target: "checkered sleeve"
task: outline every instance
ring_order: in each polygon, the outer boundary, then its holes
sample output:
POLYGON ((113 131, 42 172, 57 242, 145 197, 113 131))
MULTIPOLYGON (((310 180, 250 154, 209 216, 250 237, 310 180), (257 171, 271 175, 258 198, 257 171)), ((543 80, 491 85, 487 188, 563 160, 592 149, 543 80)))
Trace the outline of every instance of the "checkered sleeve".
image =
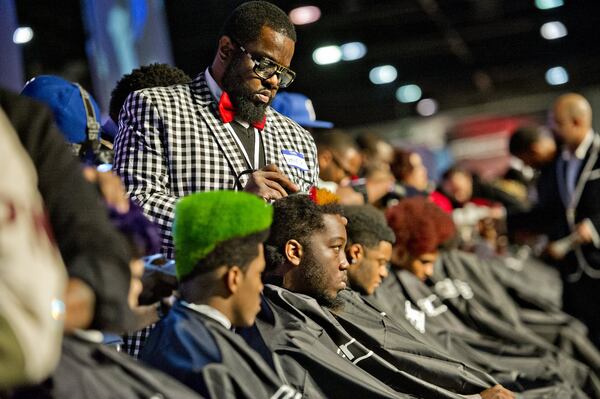
POLYGON ((164 135, 163 122, 158 110, 149 97, 145 95, 142 90, 129 95, 119 115, 119 132, 115 141, 115 152, 114 169, 121 177, 129 195, 133 201, 140 205, 145 213, 160 229, 163 253, 169 258, 173 258, 173 245, 171 231, 175 205, 177 198, 171 193, 168 165, 164 145, 164 135))
POLYGON ((153 324, 138 331, 128 334, 122 336, 123 340, 123 344, 121 348, 121 351, 135 358, 138 358, 140 353, 144 346, 147 339, 154 328, 156 324, 153 324))

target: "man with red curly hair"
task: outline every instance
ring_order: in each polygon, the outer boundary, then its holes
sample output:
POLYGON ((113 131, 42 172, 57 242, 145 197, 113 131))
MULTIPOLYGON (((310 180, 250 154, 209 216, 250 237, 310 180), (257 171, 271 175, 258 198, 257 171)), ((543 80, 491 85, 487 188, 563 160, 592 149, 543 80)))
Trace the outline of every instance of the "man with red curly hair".
POLYGON ((413 273, 422 281, 427 280, 433 273, 433 266, 438 256, 438 248, 455 234, 455 227, 450 215, 446 214, 435 204, 422 197, 414 197, 402 201, 395 206, 387 210, 386 215, 389 225, 394 231, 396 238, 396 242, 393 249, 391 263, 396 268, 405 269, 413 273))

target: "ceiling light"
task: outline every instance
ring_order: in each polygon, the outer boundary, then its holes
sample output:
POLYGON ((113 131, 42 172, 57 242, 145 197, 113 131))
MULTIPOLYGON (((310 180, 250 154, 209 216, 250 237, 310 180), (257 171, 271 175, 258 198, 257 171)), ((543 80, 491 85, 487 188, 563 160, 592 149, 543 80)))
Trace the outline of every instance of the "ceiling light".
POLYGON ((562 0, 535 0, 535 4, 538 9, 544 10, 556 8, 564 5, 564 1, 562 0))
POLYGON ((318 48, 313 52, 312 57, 315 63, 321 65, 336 63, 340 61, 342 57, 342 51, 338 46, 332 45, 318 48))
POLYGON ((319 8, 315 6, 303 6, 294 9, 290 11, 289 16, 292 23, 296 25, 302 25, 312 23, 318 21, 321 15, 321 12, 319 8))
POLYGON ((546 71, 545 78, 549 85, 561 85, 566 83, 570 80, 566 69, 561 66, 557 66, 549 69, 546 71))
POLYGON ((13 36, 13 42, 16 44, 23 44, 28 42, 31 41, 34 35, 33 30, 29 27, 19 27, 14 31, 13 36))
POLYGON ((341 45, 340 47, 342 54, 342 59, 345 61, 350 61, 359 59, 365 56, 367 49, 363 43, 359 42, 351 42, 341 45))
POLYGON ((382 65, 384 66, 379 66, 372 69, 369 74, 369 78, 373 84, 384 84, 393 82, 397 77, 397 72, 396 68, 391 65, 382 65))
POLYGON ((426 98, 421 100, 417 103, 416 108, 417 112, 422 116, 429 116, 433 115, 437 112, 438 108, 438 103, 434 99, 428 98, 426 98))
POLYGON ((556 39, 561 38, 567 35, 567 29, 564 24, 558 21, 554 21, 552 22, 548 22, 543 24, 540 29, 540 33, 543 38, 547 40, 552 40, 556 39))
POLYGON ((396 97, 400 103, 410 103, 418 101, 421 98, 422 92, 420 87, 414 84, 408 84, 410 85, 405 85, 398 88, 396 92, 396 97))

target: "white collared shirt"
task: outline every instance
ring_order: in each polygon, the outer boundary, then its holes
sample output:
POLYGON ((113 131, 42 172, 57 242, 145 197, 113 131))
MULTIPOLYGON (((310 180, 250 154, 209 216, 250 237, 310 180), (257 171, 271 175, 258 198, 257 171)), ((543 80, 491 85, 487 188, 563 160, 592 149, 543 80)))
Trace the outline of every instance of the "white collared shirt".
POLYGON ((574 152, 571 152, 568 148, 563 149, 561 156, 565 164, 565 178, 569 202, 574 192, 577 179, 577 174, 580 169, 584 159, 593 141, 594 134, 593 130, 590 129, 583 140, 574 152))
POLYGON ((182 301, 182 304, 188 308, 208 317, 216 321, 222 325, 227 329, 230 330, 232 326, 231 321, 221 312, 215 308, 205 304, 193 304, 182 301))

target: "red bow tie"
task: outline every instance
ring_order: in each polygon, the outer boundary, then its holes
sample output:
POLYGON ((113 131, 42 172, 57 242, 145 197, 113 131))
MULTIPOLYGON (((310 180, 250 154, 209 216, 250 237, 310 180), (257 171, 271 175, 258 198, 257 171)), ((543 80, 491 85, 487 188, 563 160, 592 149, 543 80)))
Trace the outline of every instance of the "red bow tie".
MULTIPOLYGON (((221 118, 224 123, 229 123, 233 121, 235 116, 236 110, 232 103, 227 92, 223 91, 219 101, 218 107, 221 118)), ((266 115, 261 121, 252 123, 250 124, 259 130, 263 130, 266 120, 266 115)))

